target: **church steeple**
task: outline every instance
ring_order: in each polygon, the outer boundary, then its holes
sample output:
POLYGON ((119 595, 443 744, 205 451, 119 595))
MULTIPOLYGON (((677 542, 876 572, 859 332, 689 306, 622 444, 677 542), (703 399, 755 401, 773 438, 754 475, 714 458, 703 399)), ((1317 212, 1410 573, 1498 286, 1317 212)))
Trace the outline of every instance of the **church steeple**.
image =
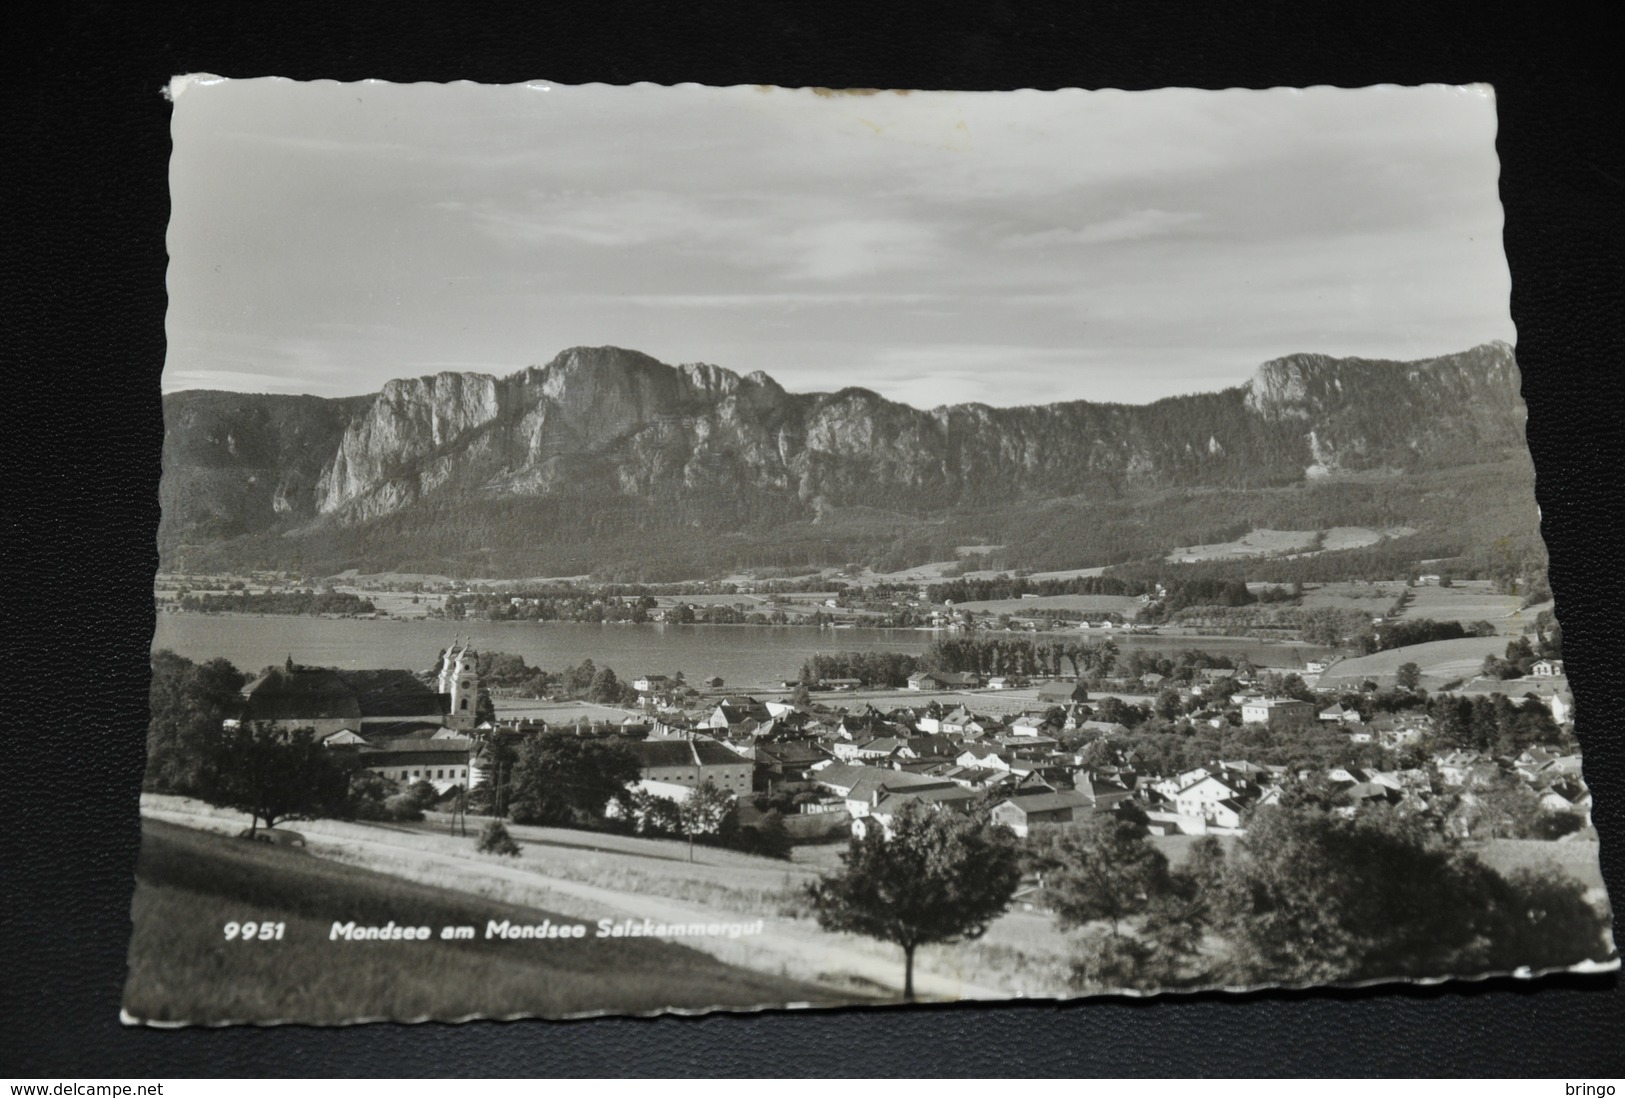
POLYGON ((479 695, 478 657, 468 644, 455 637, 453 643, 444 652, 437 682, 437 691, 448 698, 447 724, 453 728, 466 729, 474 727, 478 719, 477 715, 479 695))

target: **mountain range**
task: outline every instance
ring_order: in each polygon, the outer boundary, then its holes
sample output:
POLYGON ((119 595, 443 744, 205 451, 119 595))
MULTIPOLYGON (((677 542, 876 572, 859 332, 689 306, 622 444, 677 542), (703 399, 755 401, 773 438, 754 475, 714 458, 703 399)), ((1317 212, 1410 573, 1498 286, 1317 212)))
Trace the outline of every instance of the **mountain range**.
POLYGON ((304 571, 405 570, 491 575, 596 573, 649 580, 741 567, 920 562, 971 544, 1003 545, 1011 565, 1070 568, 1131 559, 1250 524, 1302 529, 1375 522, 1416 527, 1430 551, 1471 552, 1485 536, 1539 546, 1518 369, 1510 346, 1495 342, 1433 359, 1405 363, 1296 353, 1261 364, 1249 381, 1219 392, 1176 396, 1142 406, 1078 401, 1011 407, 964 404, 921 410, 856 387, 821 393, 789 393, 769 376, 701 364, 673 366, 619 347, 575 348, 506 377, 458 372, 389 381, 378 394, 342 399, 191 390, 167 395, 159 541, 164 567, 293 567, 304 571))

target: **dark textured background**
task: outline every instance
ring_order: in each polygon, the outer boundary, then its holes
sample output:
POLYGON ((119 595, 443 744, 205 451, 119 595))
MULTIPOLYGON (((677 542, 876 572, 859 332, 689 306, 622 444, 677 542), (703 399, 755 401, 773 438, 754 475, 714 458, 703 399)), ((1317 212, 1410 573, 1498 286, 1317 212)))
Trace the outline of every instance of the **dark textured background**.
POLYGON ((1248 86, 1492 81, 1499 91, 1507 247, 1538 486, 1609 884, 1625 897, 1625 778, 1616 705, 1620 683, 1618 529, 1621 298, 1625 180, 1616 49, 1598 8, 1529 3, 1510 13, 1484 3, 1066 3, 733 5, 703 2, 646 8, 615 2, 494 6, 421 3, 129 4, 78 1, 9 12, 3 147, 6 370, 1 430, 7 458, 5 667, 3 876, 0 880, 0 1076, 599 1074, 1553 1075, 1576 1079, 1625 1071, 1625 995, 1615 978, 1383 990, 983 1008, 958 1007, 586 1022, 160 1031, 123 1029, 117 1019, 137 832, 161 428, 168 108, 157 92, 171 74, 195 70, 245 77, 701 82, 913 88, 1248 86))

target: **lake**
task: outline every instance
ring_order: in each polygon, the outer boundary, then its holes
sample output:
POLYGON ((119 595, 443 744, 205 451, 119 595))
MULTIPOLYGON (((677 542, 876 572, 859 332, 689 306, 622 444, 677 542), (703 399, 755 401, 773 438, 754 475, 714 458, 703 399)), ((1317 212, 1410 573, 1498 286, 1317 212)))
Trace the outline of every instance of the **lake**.
MULTIPOLYGON (((531 665, 555 671, 589 658, 597 665, 611 667, 623 681, 645 674, 683 672, 689 682, 720 675, 728 686, 753 686, 795 678, 804 662, 815 653, 851 650, 921 653, 935 635, 924 630, 848 628, 834 630, 775 626, 609 625, 586 623, 328 619, 297 616, 159 613, 157 619, 153 650, 167 648, 196 661, 222 656, 249 674, 292 657, 297 663, 348 668, 429 668, 453 637, 469 638, 476 649, 520 654, 531 665)), ((1194 648, 1248 658, 1260 666, 1296 668, 1330 650, 1293 644, 1268 644, 1244 638, 1114 637, 1121 649, 1138 648, 1171 651, 1194 648)))

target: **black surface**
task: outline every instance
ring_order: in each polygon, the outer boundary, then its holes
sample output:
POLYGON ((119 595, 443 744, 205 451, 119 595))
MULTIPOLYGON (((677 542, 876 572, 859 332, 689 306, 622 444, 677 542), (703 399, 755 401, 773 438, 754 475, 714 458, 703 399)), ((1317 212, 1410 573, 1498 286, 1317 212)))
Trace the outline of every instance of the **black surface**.
POLYGON ((654 1020, 162 1032, 124 1029, 117 1020, 137 833, 161 429, 168 107, 157 91, 175 72, 350 78, 759 83, 930 88, 1244 86, 1492 81, 1499 90, 1507 245, 1538 485, 1609 885, 1625 897, 1625 779, 1619 729, 1619 413, 1625 160, 1612 37, 1596 9, 1562 5, 1185 3, 894 5, 548 4, 502 7, 397 2, 115 5, 83 1, 10 10, 4 120, 6 403, 6 668, 4 873, 0 886, 4 1005, 0 1074, 68 1076, 574 1074, 1551 1075, 1580 1080, 1625 1069, 1625 995, 1613 978, 1399 990, 1022 1007, 903 1009, 654 1020))

